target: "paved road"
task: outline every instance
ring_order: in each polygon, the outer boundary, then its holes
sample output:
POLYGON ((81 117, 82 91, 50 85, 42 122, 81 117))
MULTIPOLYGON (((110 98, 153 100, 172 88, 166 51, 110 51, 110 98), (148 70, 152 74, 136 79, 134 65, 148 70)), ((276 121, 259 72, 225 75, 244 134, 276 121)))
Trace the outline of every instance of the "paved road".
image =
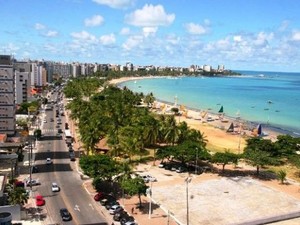
MULTIPOLYGON (((82 185, 83 181, 81 180, 76 168, 76 165, 74 161, 70 161, 69 154, 66 144, 63 138, 58 136, 56 131, 59 127, 57 125, 56 109, 54 106, 54 110, 48 110, 40 115, 41 129, 44 130, 53 131, 44 134, 43 139, 39 141, 36 145, 34 157, 35 159, 35 164, 38 168, 39 172, 31 175, 34 178, 39 178, 41 185, 32 188, 32 197, 40 194, 45 197, 46 202, 45 206, 40 207, 40 220, 41 224, 101 224, 107 224, 106 220, 99 210, 97 204, 85 190, 82 185), (72 213, 73 220, 69 222, 62 222, 59 212, 59 208, 66 208, 72 213), (51 189, 51 182, 57 182, 61 188, 61 192, 53 193, 51 189), (51 158, 53 163, 50 165, 46 165, 46 158, 51 158), (53 123, 49 120, 53 118, 53 123)), ((60 127, 64 129, 65 118, 61 116, 62 124, 60 127)), ((57 97, 53 97, 53 99, 57 99, 57 97)))

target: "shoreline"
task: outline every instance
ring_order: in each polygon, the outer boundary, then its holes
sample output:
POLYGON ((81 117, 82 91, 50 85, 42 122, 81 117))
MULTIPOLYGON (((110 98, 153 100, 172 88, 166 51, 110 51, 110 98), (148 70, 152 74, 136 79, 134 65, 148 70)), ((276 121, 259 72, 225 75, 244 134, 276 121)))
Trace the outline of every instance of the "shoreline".
MULTIPOLYGON (((258 125, 257 123, 240 118, 239 119, 223 115, 221 119, 219 114, 206 111, 206 118, 201 116, 201 110, 188 107, 184 107, 182 110, 180 104, 175 107, 180 108, 182 115, 178 116, 175 116, 177 122, 185 121, 189 127, 201 131, 204 135, 208 141, 208 145, 212 148, 217 151, 223 151, 227 149, 231 151, 241 153, 246 145, 247 138, 256 136, 255 135, 252 130, 258 125), (234 125, 234 132, 226 132, 232 122, 234 125), (211 118, 212 121, 208 121, 207 118, 211 118)), ((279 128, 274 128, 262 123, 263 131, 265 135, 261 136, 265 139, 269 139, 276 142, 278 135, 283 135, 288 134, 283 129, 279 128)), ((171 114, 167 112, 175 105, 174 104, 163 100, 156 99, 154 104, 156 105, 152 111, 159 114, 171 114)), ((124 82, 145 79, 161 78, 162 77, 150 76, 144 77, 125 77, 111 80, 110 83, 117 86, 124 82)))

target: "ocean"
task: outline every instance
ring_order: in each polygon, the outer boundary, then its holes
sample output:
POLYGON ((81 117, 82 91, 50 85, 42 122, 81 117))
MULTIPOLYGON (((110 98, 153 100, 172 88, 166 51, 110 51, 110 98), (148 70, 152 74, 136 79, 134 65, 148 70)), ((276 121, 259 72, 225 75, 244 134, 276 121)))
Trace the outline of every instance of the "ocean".
POLYGON ((145 94, 152 92, 156 99, 173 104, 177 102, 178 105, 183 105, 187 108, 201 111, 203 110, 217 114, 221 106, 223 106, 225 116, 234 118, 238 116, 246 122, 255 126, 255 124, 261 124, 269 129, 299 137, 300 137, 300 73, 267 72, 249 71, 235 71, 241 73, 241 76, 228 77, 188 77, 186 76, 173 78, 169 77, 157 78, 123 82, 119 86, 121 87, 125 86, 135 92, 142 92, 145 94))

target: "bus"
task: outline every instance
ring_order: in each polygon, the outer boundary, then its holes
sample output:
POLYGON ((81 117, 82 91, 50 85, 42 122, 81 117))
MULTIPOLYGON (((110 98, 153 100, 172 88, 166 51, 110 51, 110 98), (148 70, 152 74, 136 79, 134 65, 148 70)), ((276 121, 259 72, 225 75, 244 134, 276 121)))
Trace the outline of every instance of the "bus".
POLYGON ((65 139, 66 143, 69 143, 67 142, 72 143, 72 137, 71 133, 69 129, 65 129, 65 139))

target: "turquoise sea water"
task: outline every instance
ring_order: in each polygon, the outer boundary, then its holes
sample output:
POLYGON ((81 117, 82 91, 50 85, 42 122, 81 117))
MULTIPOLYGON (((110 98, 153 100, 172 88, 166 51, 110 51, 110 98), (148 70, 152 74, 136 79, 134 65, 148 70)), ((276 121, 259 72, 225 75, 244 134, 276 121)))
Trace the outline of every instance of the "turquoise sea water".
POLYGON ((155 78, 124 82, 118 86, 125 86, 136 92, 142 92, 145 94, 152 92, 156 99, 172 103, 177 99, 178 105, 183 105, 189 108, 200 110, 207 110, 212 113, 217 113, 221 106, 223 106, 225 115, 231 117, 235 117, 239 116, 246 121, 251 121, 255 124, 260 123, 266 127, 296 136, 300 136, 300 73, 259 72, 249 71, 238 71, 244 75, 237 77, 191 77, 165 78, 155 78))

